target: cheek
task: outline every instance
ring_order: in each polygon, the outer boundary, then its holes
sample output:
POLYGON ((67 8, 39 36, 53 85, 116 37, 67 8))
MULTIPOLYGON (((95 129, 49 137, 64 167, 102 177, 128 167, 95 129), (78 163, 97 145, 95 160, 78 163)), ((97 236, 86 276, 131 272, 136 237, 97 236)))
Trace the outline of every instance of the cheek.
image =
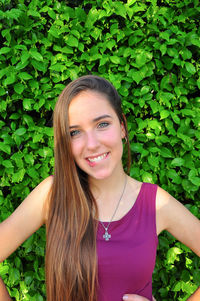
POLYGON ((112 129, 104 133, 103 138, 104 140, 105 138, 105 141, 111 145, 117 145, 122 144, 122 142, 121 131, 117 131, 116 129, 112 129))
POLYGON ((74 139, 74 141, 73 139, 71 143, 72 153, 73 155, 75 160, 77 159, 78 155, 80 155, 82 147, 82 141, 81 143, 80 139, 74 139))

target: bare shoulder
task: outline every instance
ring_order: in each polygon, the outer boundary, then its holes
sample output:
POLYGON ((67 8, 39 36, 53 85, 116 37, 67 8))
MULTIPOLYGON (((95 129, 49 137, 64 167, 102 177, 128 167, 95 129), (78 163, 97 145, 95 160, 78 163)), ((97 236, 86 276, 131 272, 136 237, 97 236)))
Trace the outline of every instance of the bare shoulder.
POLYGON ((37 194, 39 200, 40 200, 41 203, 37 205, 42 205, 43 208, 42 209, 44 218, 44 222, 46 222, 48 214, 49 206, 50 195, 52 187, 53 181, 53 176, 50 176, 45 179, 31 192, 30 197, 31 195, 32 194, 34 198, 34 194, 37 194))
POLYGON ((132 189, 138 192, 139 192, 140 189, 143 183, 129 176, 128 177, 128 182, 129 182, 132 189))
POLYGON ((50 176, 46 178, 42 181, 35 187, 31 193, 34 192, 38 193, 42 193, 42 195, 48 194, 51 189, 53 182, 53 176, 50 176))
POLYGON ((200 222, 182 203, 177 200, 162 188, 158 187, 156 201, 156 212, 157 234, 158 234, 164 230, 166 230, 172 234, 176 238, 183 243, 193 250, 196 254, 200 255, 200 222))

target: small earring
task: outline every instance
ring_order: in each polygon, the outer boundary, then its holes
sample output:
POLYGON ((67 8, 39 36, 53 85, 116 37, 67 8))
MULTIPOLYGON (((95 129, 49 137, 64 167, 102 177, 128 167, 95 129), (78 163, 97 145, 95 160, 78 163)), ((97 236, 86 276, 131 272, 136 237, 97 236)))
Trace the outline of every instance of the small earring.
POLYGON ((125 135, 124 140, 125 138, 125 144, 127 144, 127 137, 125 135))

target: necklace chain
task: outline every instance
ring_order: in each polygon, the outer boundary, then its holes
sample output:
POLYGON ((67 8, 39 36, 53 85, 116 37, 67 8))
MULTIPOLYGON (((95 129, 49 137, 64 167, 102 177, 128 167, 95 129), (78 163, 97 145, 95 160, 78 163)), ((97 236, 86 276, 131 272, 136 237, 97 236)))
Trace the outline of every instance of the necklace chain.
POLYGON ((110 237, 111 239, 111 234, 108 233, 108 230, 111 223, 117 211, 121 200, 124 194, 127 182, 127 176, 125 176, 125 181, 124 185, 123 190, 120 197, 114 212, 111 218, 111 219, 108 224, 107 226, 107 228, 101 220, 100 222, 103 227, 105 231, 104 236, 103 234, 103 239, 104 237, 105 241, 109 241, 110 237))

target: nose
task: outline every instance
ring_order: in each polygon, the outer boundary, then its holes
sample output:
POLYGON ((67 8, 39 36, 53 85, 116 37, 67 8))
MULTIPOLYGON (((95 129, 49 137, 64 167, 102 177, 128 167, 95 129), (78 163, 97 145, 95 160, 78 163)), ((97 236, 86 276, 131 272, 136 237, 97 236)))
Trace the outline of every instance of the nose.
POLYGON ((87 146, 88 150, 95 150, 99 147, 100 143, 97 135, 94 131, 89 131, 91 132, 87 132, 87 146))

